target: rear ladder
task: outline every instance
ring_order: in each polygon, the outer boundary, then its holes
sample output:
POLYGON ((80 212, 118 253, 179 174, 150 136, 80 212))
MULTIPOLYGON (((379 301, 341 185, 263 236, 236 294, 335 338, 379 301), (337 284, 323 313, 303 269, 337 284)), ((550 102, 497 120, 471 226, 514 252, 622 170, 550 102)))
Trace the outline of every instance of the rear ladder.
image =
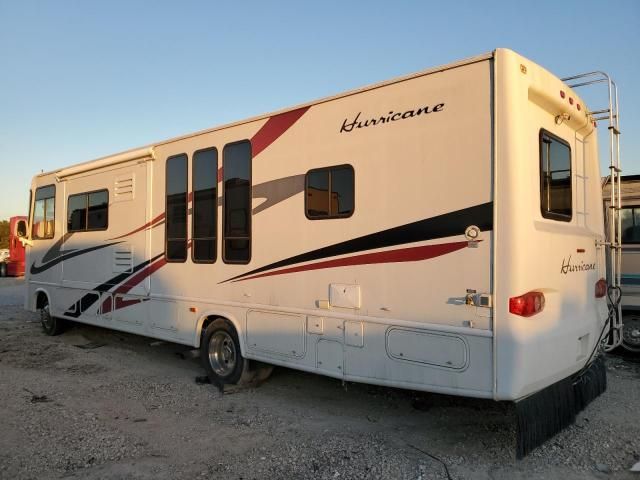
POLYGON ((622 235, 620 214, 621 206, 621 175, 619 114, 617 85, 608 74, 600 71, 589 72, 561 79, 572 89, 604 83, 608 86, 608 107, 588 112, 593 122, 603 120, 608 121, 609 141, 609 174, 603 183, 602 188, 610 182, 610 199, 608 217, 608 234, 606 240, 598 244, 606 248, 608 265, 607 274, 610 287, 608 298, 610 315, 610 329, 603 346, 605 351, 610 351, 622 344, 622 319, 620 299, 621 295, 621 257, 622 253, 621 240, 622 235))

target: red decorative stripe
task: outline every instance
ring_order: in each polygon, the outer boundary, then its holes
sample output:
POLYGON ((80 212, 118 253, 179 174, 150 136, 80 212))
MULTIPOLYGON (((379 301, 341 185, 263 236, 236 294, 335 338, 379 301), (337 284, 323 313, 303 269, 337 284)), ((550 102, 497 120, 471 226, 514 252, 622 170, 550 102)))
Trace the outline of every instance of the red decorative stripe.
POLYGON ((136 229, 128 233, 109 239, 110 240, 114 240, 123 238, 139 232, 151 227, 154 227, 160 224, 159 221, 164 220, 165 214, 164 212, 156 217, 151 221, 136 229))
POLYGON ((251 139, 252 155, 254 158, 270 145, 292 126, 310 107, 303 107, 301 108, 270 117, 266 122, 251 139))
MULTIPOLYGON (((156 261, 138 272, 117 288, 111 293, 115 294, 126 294, 134 287, 139 284, 145 279, 167 264, 166 258, 164 255, 156 261)), ((128 300, 116 299, 115 309, 123 308, 133 304, 148 300, 145 298, 141 299, 134 299, 128 300)), ((111 311, 111 303, 110 298, 107 298, 102 306, 103 312, 107 312, 111 311)), ((192 240, 189 240, 187 244, 189 250, 192 246, 192 240)))
MULTIPOLYGON (((125 294, 167 263, 166 258, 163 256, 153 263, 138 272, 112 292, 114 295, 119 294, 125 294)), ((130 300, 116 299, 116 304, 114 310, 117 309, 123 308, 132 304, 139 303, 145 299, 132 299, 130 300)), ((107 298, 102 305, 103 314, 112 311, 111 298, 107 298)))
POLYGON ((264 273, 240 279, 233 281, 235 282, 271 276, 285 274, 322 269, 349 266, 373 264, 407 262, 424 260, 436 257, 459 250, 468 246, 468 242, 462 241, 435 245, 431 245, 415 247, 365 254, 299 266, 264 273))

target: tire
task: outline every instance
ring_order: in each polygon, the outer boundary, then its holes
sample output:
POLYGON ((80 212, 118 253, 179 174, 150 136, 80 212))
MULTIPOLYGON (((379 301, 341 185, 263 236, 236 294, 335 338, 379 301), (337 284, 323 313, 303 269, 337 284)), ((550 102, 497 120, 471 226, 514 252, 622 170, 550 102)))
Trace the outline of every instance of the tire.
POLYGON ((640 315, 635 313, 623 315, 622 346, 626 351, 636 353, 636 354, 640 353, 640 315))
POLYGON ((254 368, 255 374, 253 380, 255 383, 260 384, 266 381, 271 375, 275 367, 272 365, 260 362, 255 362, 254 368))
POLYGON ((4 262, 0 262, 0 277, 6 277, 7 275, 7 264, 4 262))
POLYGON ((206 329, 201 341, 201 358, 208 377, 214 385, 233 384, 241 385, 251 382, 254 376, 249 367, 249 361, 242 356, 237 333, 233 325, 225 319, 219 318, 212 322, 206 329))
POLYGON ((40 310, 40 314, 41 322, 44 333, 50 336, 55 336, 61 334, 65 329, 66 325, 64 319, 57 318, 51 315, 48 300, 45 300, 40 310))

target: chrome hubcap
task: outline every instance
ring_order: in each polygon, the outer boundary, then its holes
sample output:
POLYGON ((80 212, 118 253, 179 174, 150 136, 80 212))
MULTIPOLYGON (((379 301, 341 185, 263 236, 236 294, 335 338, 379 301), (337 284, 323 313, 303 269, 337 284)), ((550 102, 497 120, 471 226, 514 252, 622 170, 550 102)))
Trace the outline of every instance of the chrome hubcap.
POLYGON ((236 350, 234 342, 230 335, 226 332, 222 331, 217 331, 210 337, 208 352, 210 366, 217 375, 223 377, 227 376, 232 373, 236 365, 236 350))

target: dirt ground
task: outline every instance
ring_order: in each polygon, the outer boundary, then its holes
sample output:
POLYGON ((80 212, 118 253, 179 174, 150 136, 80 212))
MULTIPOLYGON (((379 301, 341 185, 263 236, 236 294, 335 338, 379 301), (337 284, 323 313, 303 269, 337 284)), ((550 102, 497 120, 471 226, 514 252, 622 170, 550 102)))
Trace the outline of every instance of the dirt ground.
POLYGON ((609 389, 579 416, 577 423, 519 462, 514 459, 514 428, 511 408, 505 404, 354 384, 277 367, 269 381, 256 388, 233 389, 221 396, 212 385, 197 385, 194 378, 204 372, 186 347, 78 324, 59 337, 46 337, 41 331, 37 315, 21 310, 22 280, 0 279, 0 478, 172 479, 176 478, 275 479, 319 478, 324 479, 419 479, 442 478, 470 479, 640 479, 628 469, 640 459, 640 362, 611 355, 607 360, 609 389))

